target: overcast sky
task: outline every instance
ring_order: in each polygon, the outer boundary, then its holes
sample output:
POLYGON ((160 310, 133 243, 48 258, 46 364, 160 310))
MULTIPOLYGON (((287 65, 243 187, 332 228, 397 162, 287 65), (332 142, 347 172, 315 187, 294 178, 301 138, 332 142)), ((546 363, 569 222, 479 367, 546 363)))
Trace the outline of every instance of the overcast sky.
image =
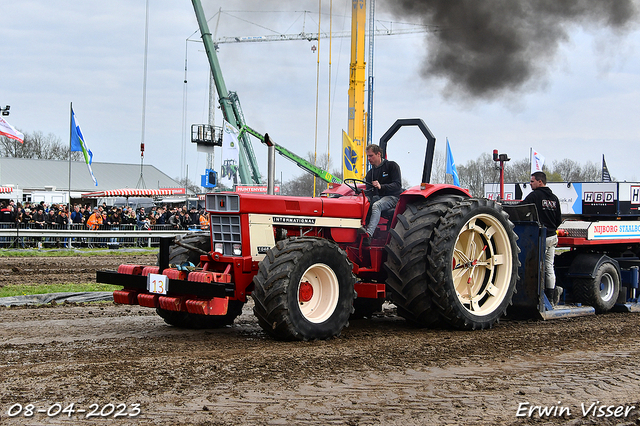
MULTIPOLYGON (((555 47, 534 58, 535 73, 523 83, 490 93, 470 94, 427 62, 436 49, 425 34, 377 37, 375 51, 374 142, 399 118, 422 118, 437 137, 437 150, 444 152, 445 138, 449 138, 456 164, 463 164, 495 149, 517 160, 529 157, 530 147, 540 152, 549 163, 566 158, 600 164, 604 153, 611 175, 619 180, 640 181, 637 152, 640 147, 640 32, 636 18, 615 30, 588 20, 563 23, 555 47)), ((1 8, 0 104, 12 106, 8 122, 23 132, 54 133, 66 144, 69 138, 69 106, 71 101, 88 145, 94 154, 94 161, 139 164, 142 135, 143 65, 145 42, 145 0, 125 0, 68 2, 57 0, 3 0, 1 8)), ((304 41, 220 44, 219 57, 227 87, 239 95, 248 125, 262 133, 267 132, 279 144, 301 156, 313 151, 317 141, 319 155, 329 150, 334 170, 341 163, 341 131, 347 127, 347 97, 349 70, 349 39, 333 39, 330 69, 327 38, 320 41, 320 75, 317 125, 316 120, 317 55, 310 48, 319 43, 304 41)), ((190 179, 199 183, 207 160, 190 142, 189 125, 206 122, 208 113, 208 65, 202 44, 197 42, 199 35, 192 4, 187 0, 150 0, 144 164, 151 164, 174 178, 188 172, 190 179)), ((219 37, 290 33, 318 31, 318 2, 314 0, 292 1, 202 1, 212 30, 219 37)), ((419 183, 424 155, 424 142, 415 130, 402 131, 390 142, 389 155, 400 163, 404 177, 412 184, 419 183)), ((333 0, 332 31, 349 31, 351 0, 333 0)), ((384 0, 378 0, 377 19, 399 26, 411 19, 412 12, 390 12, 384 0)), ((277 177, 287 180, 304 173, 289 161, 277 155, 277 177)), ((262 174, 267 176, 266 149, 256 140, 254 146, 262 174)), ((329 32, 329 0, 322 0, 322 31, 329 32)), ((145 182, 149 189, 158 185, 145 182)))

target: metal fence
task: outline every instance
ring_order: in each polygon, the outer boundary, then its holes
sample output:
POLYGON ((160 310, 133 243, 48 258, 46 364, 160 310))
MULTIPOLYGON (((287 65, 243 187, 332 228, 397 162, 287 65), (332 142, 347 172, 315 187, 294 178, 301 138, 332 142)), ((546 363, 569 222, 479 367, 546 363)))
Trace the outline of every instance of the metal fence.
POLYGON ((148 247, 158 246, 160 237, 172 237, 200 230, 199 226, 188 229, 173 229, 171 225, 151 225, 149 229, 140 229, 135 225, 120 225, 116 226, 102 225, 96 230, 89 229, 83 224, 73 224, 69 227, 61 225, 46 225, 42 228, 37 228, 32 225, 19 224, 18 228, 15 223, 0 223, 0 248, 49 248, 64 247, 68 248, 77 247, 100 248, 127 246, 148 247))

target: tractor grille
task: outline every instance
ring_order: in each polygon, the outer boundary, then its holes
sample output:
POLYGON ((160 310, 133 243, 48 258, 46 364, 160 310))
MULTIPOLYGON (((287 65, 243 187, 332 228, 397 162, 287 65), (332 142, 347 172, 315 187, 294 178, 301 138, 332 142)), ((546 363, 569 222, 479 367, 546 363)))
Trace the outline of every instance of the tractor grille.
POLYGON ((213 247, 214 249, 216 243, 223 243, 223 255, 231 256, 233 252, 232 248, 234 244, 241 244, 241 235, 240 216, 218 215, 211 215, 210 218, 213 247))

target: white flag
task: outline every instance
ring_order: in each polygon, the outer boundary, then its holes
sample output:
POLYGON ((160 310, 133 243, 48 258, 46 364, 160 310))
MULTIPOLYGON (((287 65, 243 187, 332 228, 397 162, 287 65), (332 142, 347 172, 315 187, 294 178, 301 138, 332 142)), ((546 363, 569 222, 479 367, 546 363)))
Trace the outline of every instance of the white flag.
POLYGON ((239 166, 239 144, 238 139, 239 131, 226 121, 224 121, 223 132, 222 157, 221 174, 220 172, 219 181, 220 185, 230 189, 234 189, 236 184, 240 183, 238 178, 239 166))
POLYGON ((24 139, 24 135, 17 130, 5 120, 0 116, 0 135, 5 136, 9 138, 17 140, 23 143, 24 139))
POLYGON ((532 174, 538 171, 542 171, 543 166, 545 159, 544 155, 543 157, 538 151, 532 150, 531 165, 531 174, 532 174))

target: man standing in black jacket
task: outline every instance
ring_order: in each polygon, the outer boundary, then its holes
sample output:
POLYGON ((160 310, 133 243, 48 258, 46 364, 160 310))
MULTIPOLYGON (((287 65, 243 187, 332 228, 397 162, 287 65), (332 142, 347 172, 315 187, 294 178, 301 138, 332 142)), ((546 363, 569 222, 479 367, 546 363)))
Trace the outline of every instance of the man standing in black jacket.
POLYGON ((3 222, 9 225, 6 226, 9 227, 11 223, 15 222, 15 214, 11 204, 7 204, 3 201, 0 205, 0 222, 3 222))
POLYGON ((520 204, 535 204, 537 210, 540 223, 547 228, 546 234, 545 267, 545 294, 552 305, 556 305, 559 302, 563 289, 555 284, 554 261, 555 251, 558 241, 556 232, 562 221, 560 203, 556 195, 546 186, 547 178, 544 172, 539 171, 532 174, 530 181, 532 192, 528 194, 520 204))
POLYGON ((372 167, 367 173, 365 177, 365 181, 372 184, 373 188, 373 195, 370 200, 373 204, 371 210, 371 216, 369 222, 366 227, 362 227, 358 230, 360 234, 365 234, 369 237, 372 236, 380 220, 381 212, 387 209, 395 207, 398 201, 399 194, 403 193, 400 168, 397 163, 382 158, 382 149, 377 145, 371 144, 366 147, 367 158, 372 167))

